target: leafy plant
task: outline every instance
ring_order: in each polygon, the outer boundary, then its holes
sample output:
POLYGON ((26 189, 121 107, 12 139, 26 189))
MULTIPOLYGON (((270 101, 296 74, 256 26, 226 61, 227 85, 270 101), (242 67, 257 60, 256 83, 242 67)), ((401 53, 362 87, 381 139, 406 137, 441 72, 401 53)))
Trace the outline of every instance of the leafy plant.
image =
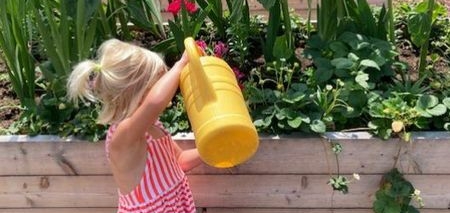
POLYGON ((339 0, 335 1, 325 0, 321 0, 321 3, 317 5, 317 22, 318 34, 323 41, 328 42, 333 41, 343 33, 347 31, 377 38, 382 40, 386 40, 387 30, 386 32, 388 22, 384 4, 377 18, 375 17, 367 1, 368 0, 339 0))
POLYGON ((244 93, 249 105, 254 121, 255 126, 261 131, 278 132, 283 132, 295 130, 299 128, 303 128, 308 131, 310 120, 308 116, 299 111, 310 103, 309 96, 309 92, 306 84, 298 83, 292 83, 293 78, 300 68, 298 64, 291 65, 290 63, 285 61, 284 63, 280 64, 276 62, 270 63, 265 72, 258 70, 253 70, 249 82, 246 83, 244 93), (268 72, 273 72, 276 78, 268 78, 262 74, 268 72), (273 88, 269 88, 271 84, 273 88))
POLYGON ((421 47, 420 48, 419 73, 422 77, 424 74, 427 63, 426 58, 428 54, 429 42, 429 38, 432 26, 439 14, 446 13, 444 6, 435 5, 435 0, 428 0, 422 2, 414 8, 414 12, 412 12, 408 18, 408 30, 411 35, 411 38, 414 44, 421 47))
MULTIPOLYGON (((95 46, 103 36, 98 30, 99 12, 102 9, 100 0, 92 1, 84 0, 80 1, 68 0, 59 1, 49 0, 40 1, 32 0, 31 10, 34 16, 33 20, 40 40, 44 48, 47 61, 44 61, 39 64, 39 71, 41 75, 36 84, 45 92, 39 97, 37 110, 32 114, 28 120, 33 125, 37 125, 34 129, 44 132, 64 128, 61 124, 70 122, 76 116, 77 108, 67 101, 66 94, 66 78, 71 71, 74 64, 89 57, 92 53, 95 46)), ((90 120, 95 126, 95 117, 90 120)), ((83 109, 80 113, 87 111, 83 109)))
MULTIPOLYGON (((173 38, 176 44, 179 51, 182 52, 184 51, 184 45, 183 40, 188 37, 193 37, 195 38, 200 29, 204 23, 205 19, 207 16, 207 11, 200 10, 192 11, 194 10, 188 11, 187 6, 189 0, 183 0, 179 1, 181 9, 181 17, 174 13, 174 20, 169 20, 169 26, 170 30, 173 34, 173 38)), ((175 0, 172 4, 176 4, 175 0)))
POLYGON ((373 205, 373 209, 375 213, 389 213, 393 212, 400 213, 417 213, 419 212, 414 206, 410 205, 412 198, 417 199, 422 207, 423 205, 422 199, 419 196, 420 192, 416 190, 410 182, 404 178, 402 174, 398 171, 399 170, 395 168, 384 175, 380 185, 380 189, 376 193, 376 199, 373 205))
POLYGON ((251 54, 251 43, 250 41, 255 34, 259 37, 259 29, 256 25, 260 23, 257 19, 251 20, 249 8, 247 0, 238 0, 233 3, 228 4, 228 8, 230 9, 229 26, 226 30, 227 39, 230 46, 230 53, 235 56, 235 60, 240 66, 240 68, 243 68, 245 64, 249 64, 251 60, 249 59, 253 55, 259 55, 257 54, 251 54))
POLYGON ((258 0, 264 7, 269 13, 268 23, 266 36, 263 45, 263 49, 265 60, 269 62, 282 58, 288 59, 289 60, 294 57, 294 40, 291 27, 291 21, 288 4, 288 0, 258 0), (279 35, 280 28, 284 34, 279 35))
POLYGON ((386 99, 382 99, 379 95, 378 98, 373 98, 371 102, 369 102, 370 108, 369 113, 375 119, 369 123, 369 127, 373 128, 377 135, 385 139, 389 138, 392 133, 397 133, 402 132, 401 137, 406 141, 410 141, 410 133, 406 131, 410 126, 414 126, 420 129, 425 129, 430 122, 429 118, 436 116, 440 116, 446 113, 446 109, 445 105, 438 102, 438 98, 432 95, 419 95, 406 101, 405 98, 408 94, 391 93, 394 95, 386 99))
POLYGON ((36 104, 34 100, 35 92, 35 60, 29 50, 29 45, 34 37, 32 36, 33 28, 30 21, 30 14, 28 9, 30 6, 30 2, 25 1, 4 0, 6 1, 0 1, 0 47, 2 51, 1 57, 3 58, 8 68, 8 75, 14 91, 21 102, 21 106, 31 111, 35 110, 36 104))
POLYGON ((160 117, 160 119, 164 126, 168 129, 171 134, 173 134, 181 132, 185 132, 190 130, 190 125, 181 95, 177 94, 172 102, 170 107, 164 111, 164 112, 160 117))
POLYGON ((444 125, 444 129, 447 129, 445 130, 450 131, 450 98, 448 97, 443 100, 443 104, 447 107, 449 113, 448 114, 446 122, 444 125))
POLYGON ((127 0, 124 4, 128 12, 128 19, 138 27, 147 31, 151 32, 151 34, 157 36, 161 38, 165 38, 166 34, 164 29, 162 16, 160 11, 161 11, 160 1, 146 0, 142 1, 138 0, 127 0))
MULTIPOLYGON (((224 14, 224 9, 222 5, 222 0, 212 0, 208 1, 204 0, 196 0, 197 4, 203 9, 201 10, 207 11, 207 15, 217 30, 219 38, 224 39, 226 38, 226 30, 228 27, 229 22, 228 18, 224 14)), ((227 6, 229 11, 231 11, 232 17, 238 14, 234 13, 237 12, 240 16, 245 11, 241 8, 244 4, 248 6, 248 2, 245 0, 238 0, 236 1, 227 1, 227 6)))
POLYGON ((391 66, 394 62, 393 58, 397 53, 393 49, 389 42, 349 32, 345 32, 339 36, 336 40, 328 43, 322 40, 320 36, 313 36, 308 40, 307 47, 304 52, 306 56, 312 59, 317 69, 314 76, 317 83, 322 84, 336 78, 340 78, 345 81, 350 80, 355 82, 365 90, 372 89, 379 83, 382 78, 386 76, 393 76, 393 71, 391 66))
POLYGON ((121 38, 125 40, 131 40, 132 36, 130 31, 130 27, 128 25, 128 15, 125 3, 120 0, 109 0, 104 7, 106 7, 105 9, 101 8, 99 12, 100 19, 101 23, 101 27, 105 30, 105 35, 112 37, 121 38))
POLYGON ((346 177, 341 175, 340 172, 339 155, 343 150, 343 148, 341 144, 336 142, 330 142, 331 144, 331 149, 334 154, 336 160, 337 170, 337 174, 329 179, 328 183, 333 189, 334 190, 342 192, 343 194, 347 194, 349 190, 349 184, 356 180, 360 180, 360 178, 359 174, 354 173, 352 178, 350 180, 346 177))

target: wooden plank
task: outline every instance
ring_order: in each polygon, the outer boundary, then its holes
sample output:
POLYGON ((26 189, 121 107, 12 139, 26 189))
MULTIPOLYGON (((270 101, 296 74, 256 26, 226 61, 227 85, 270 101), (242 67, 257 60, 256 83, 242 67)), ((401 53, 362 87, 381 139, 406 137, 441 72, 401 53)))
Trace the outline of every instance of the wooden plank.
MULTIPOLYGON (((208 208, 206 213, 373 213, 373 209, 265 209, 235 208, 208 208)), ((447 213, 450 211, 447 209, 420 209, 421 213, 447 213)))
POLYGON ((112 176, 23 176, 19 177, 11 176, 0 177, 0 206, 4 208, 21 208, 66 207, 115 207, 117 204, 117 191, 112 176))
POLYGON ((118 209, 114 208, 28 208, 8 209, 1 209, 0 207, 0 213, 116 213, 118 209))
POLYGON ((68 175, 91 174, 111 174, 106 158, 104 150, 104 143, 78 142, 5 142, 0 144, 0 162, 9 162, 7 163, 0 163, 0 175, 68 175))
MULTIPOLYGON (((210 208, 206 209, 206 213, 373 213, 373 209, 257 209, 247 208, 243 209, 229 208, 210 208)), ((29 208, 27 209, 0 209, 0 213, 115 213, 117 208, 29 208)), ((447 213, 450 211, 447 209, 421 209, 420 212, 423 213, 447 213)), ((204 213, 200 208, 196 213, 204 213)))
MULTIPOLYGON (((326 184, 330 176, 320 175, 310 175, 306 176, 298 175, 236 175, 227 177, 223 175, 221 176, 191 176, 190 181, 193 188, 194 196, 197 200, 197 205, 204 207, 231 207, 244 208, 249 207, 272 208, 370 208, 374 200, 374 195, 377 190, 381 176, 371 175, 366 175, 362 176, 360 181, 352 183, 349 187, 351 191, 345 195, 339 192, 333 192, 330 186, 326 184)), ((414 185, 417 189, 421 190, 423 199, 427 208, 447 208, 450 204, 450 180, 449 176, 437 175, 427 176, 413 175, 407 177, 414 185)))
MULTIPOLYGON (((361 180, 351 184, 349 193, 344 195, 339 192, 332 191, 331 187, 326 184, 330 176, 326 175, 190 175, 189 180, 197 207, 216 208, 371 208, 381 176, 375 175, 362 175, 361 180)), ((115 186, 111 176, 25 176, 21 177, 9 176, 0 178, 0 207, 5 208, 67 208, 78 207, 97 208, 101 207, 112 208, 116 206, 117 196, 115 186)), ((411 175, 407 177, 421 192, 427 208, 441 209, 448 208, 450 201, 450 175, 411 175)))
MULTIPOLYGON (((395 140, 383 141, 374 139, 366 140, 333 140, 343 145, 343 152, 338 155, 340 169, 341 173, 381 174, 391 169, 400 146, 402 146, 401 155, 398 161, 398 166, 403 172, 413 174, 450 174, 450 140, 417 140, 409 144, 395 140)), ((110 170, 104 152, 104 143, 78 142, 42 142, 38 143, 2 142, 0 146, 0 162, 9 162, 0 164, 0 175, 110 175, 110 170)), ((335 158, 331 151, 330 146, 327 140, 315 137, 307 138, 296 138, 292 137, 276 140, 262 138, 258 151, 250 160, 239 166, 229 169, 218 169, 203 165, 191 171, 190 174, 324 174, 335 173, 337 168, 335 158)), ((191 148, 195 146, 193 140, 177 140, 182 148, 191 148)))
MULTIPOLYGON (((115 213, 117 212, 117 208, 29 208, 9 209, 1 209, 0 207, 0 213, 115 213)), ((201 209, 200 209, 196 211, 198 212, 196 213, 202 213, 201 209)))

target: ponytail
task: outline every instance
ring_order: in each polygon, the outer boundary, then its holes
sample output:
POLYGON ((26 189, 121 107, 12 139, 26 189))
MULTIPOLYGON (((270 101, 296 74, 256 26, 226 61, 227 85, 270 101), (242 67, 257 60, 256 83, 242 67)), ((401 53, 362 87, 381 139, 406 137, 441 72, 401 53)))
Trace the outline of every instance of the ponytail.
POLYGON ((67 81, 67 95, 70 101, 78 102, 78 99, 84 100, 88 100, 94 102, 97 100, 93 93, 93 87, 92 85, 94 81, 90 78, 95 72, 100 70, 99 65, 95 62, 91 60, 86 60, 81 62, 75 66, 69 77, 67 81))

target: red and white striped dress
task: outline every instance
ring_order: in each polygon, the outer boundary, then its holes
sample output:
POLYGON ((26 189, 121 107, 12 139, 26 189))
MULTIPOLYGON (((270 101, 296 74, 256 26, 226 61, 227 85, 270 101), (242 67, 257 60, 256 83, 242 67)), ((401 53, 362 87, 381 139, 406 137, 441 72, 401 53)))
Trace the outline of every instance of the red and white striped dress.
MULTIPOLYGON (((164 131, 165 135, 161 138, 157 139, 153 139, 150 134, 146 133, 147 149, 147 156, 145 169, 139 184, 129 194, 122 194, 118 189, 119 198, 118 209, 117 213, 193 213, 196 211, 191 190, 190 190, 186 176, 179 165, 175 156, 175 150, 171 136, 164 128, 158 120, 155 124, 164 131)), ((114 132, 116 125, 112 125, 108 131, 105 146, 107 155, 109 161, 109 145, 111 137, 114 132)))

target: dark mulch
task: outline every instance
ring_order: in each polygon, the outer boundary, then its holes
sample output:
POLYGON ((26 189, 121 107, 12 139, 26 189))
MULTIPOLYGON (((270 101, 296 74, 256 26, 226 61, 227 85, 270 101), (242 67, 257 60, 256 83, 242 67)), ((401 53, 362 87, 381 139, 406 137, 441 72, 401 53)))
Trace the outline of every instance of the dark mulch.
POLYGON ((11 123, 18 119, 21 111, 17 108, 20 106, 20 103, 12 89, 12 86, 8 79, 7 75, 6 66, 0 58, 0 129, 7 128, 11 125, 11 123))

